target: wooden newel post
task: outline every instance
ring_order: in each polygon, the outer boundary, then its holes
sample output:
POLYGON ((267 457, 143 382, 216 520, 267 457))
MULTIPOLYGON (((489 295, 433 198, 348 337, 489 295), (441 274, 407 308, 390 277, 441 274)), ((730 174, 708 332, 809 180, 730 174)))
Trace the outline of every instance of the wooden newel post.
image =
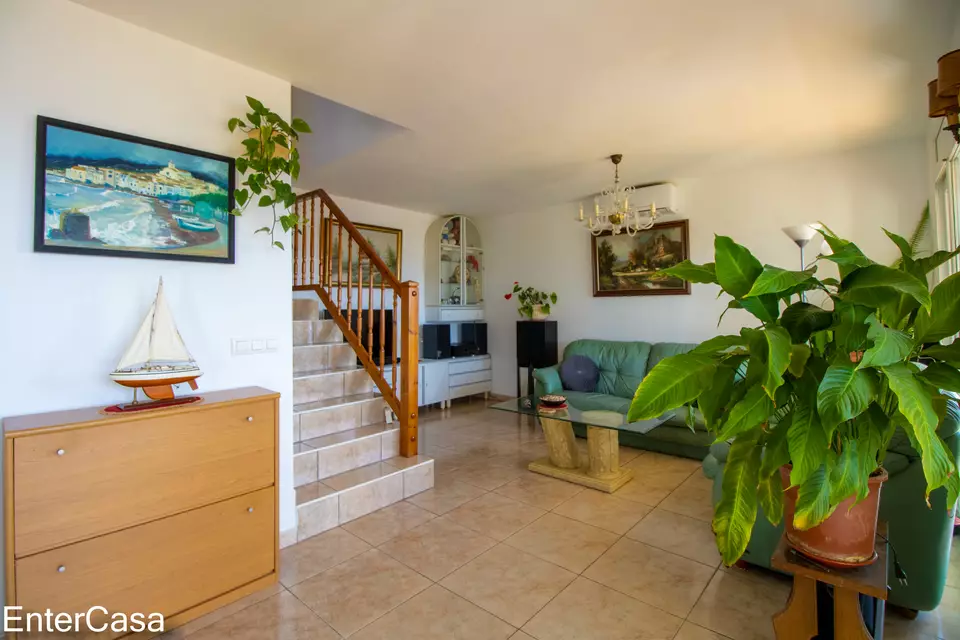
POLYGON ((401 283, 401 305, 400 316, 401 320, 400 337, 401 370, 400 409, 400 454, 405 457, 415 456, 418 452, 418 396, 419 346, 419 306, 418 283, 407 281, 401 283))

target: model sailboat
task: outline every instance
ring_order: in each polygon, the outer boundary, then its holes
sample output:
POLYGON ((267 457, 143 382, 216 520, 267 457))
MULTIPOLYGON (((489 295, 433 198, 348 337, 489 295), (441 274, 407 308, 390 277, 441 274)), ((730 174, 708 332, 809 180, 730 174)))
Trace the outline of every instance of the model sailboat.
POLYGON ((187 382, 194 391, 198 387, 195 381, 202 373, 184 343, 175 324, 164 295, 162 277, 155 298, 133 341, 121 358, 114 372, 110 374, 111 379, 121 385, 134 388, 134 403, 137 403, 136 390, 141 388, 149 398, 156 400, 170 400, 174 398, 173 385, 187 382))

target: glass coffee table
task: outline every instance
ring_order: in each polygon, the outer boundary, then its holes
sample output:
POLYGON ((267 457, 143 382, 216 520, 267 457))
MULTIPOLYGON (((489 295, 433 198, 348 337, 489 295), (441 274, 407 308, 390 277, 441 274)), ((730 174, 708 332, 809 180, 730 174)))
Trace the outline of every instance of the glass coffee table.
POLYGON ((625 415, 614 411, 579 409, 568 399, 564 408, 551 408, 541 405, 534 396, 526 396, 491 405, 490 408, 538 418, 543 429, 550 456, 531 462, 527 467, 531 471, 610 493, 614 492, 632 479, 634 471, 619 466, 619 431, 627 431, 644 434, 664 423, 673 413, 668 413, 655 419, 629 423, 625 415), (573 430, 573 423, 586 424, 588 460, 582 461, 573 430))

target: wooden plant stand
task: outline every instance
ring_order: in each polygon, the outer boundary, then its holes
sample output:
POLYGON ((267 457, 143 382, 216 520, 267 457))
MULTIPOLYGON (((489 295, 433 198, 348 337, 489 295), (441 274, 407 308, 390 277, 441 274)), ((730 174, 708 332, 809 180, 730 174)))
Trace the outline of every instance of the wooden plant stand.
MULTIPOLYGON (((874 640, 864 624, 861 612, 859 594, 865 594, 878 600, 876 623, 882 630, 883 620, 883 606, 887 596, 887 543, 877 544, 878 559, 872 564, 864 567, 845 569, 837 569, 816 564, 794 551, 783 535, 772 558, 772 568, 793 574, 793 587, 786 607, 772 618, 777 640, 810 640, 818 635, 817 592, 817 582, 834 586, 834 638, 846 640, 874 640)), ((886 524, 880 521, 877 531, 886 537, 886 524)))

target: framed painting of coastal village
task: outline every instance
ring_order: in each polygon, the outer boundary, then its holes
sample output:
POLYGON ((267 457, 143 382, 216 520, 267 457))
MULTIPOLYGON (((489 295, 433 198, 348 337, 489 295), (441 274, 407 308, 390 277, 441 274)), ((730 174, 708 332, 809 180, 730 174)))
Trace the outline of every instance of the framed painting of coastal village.
POLYGON ((653 295, 683 295, 690 294, 689 282, 663 274, 662 270, 688 258, 688 220, 659 223, 630 237, 626 232, 615 235, 608 231, 592 238, 593 297, 653 295))
POLYGON ((34 251, 232 263, 235 259, 234 219, 232 215, 235 166, 232 158, 68 122, 38 116, 34 251))
MULTIPOLYGON (((359 275, 358 250, 355 245, 352 250, 352 256, 346 241, 348 237, 345 231, 342 235, 345 245, 341 255, 339 248, 340 235, 338 223, 334 220, 326 223, 331 243, 331 267, 327 273, 326 278, 328 286, 346 286, 348 282, 357 283, 359 275)), ((402 256, 402 230, 398 229, 367 224, 355 223, 354 225, 370 244, 392 273, 400 280, 402 256)), ((381 279, 379 270, 374 270, 374 284, 379 286, 381 279)), ((368 267, 365 260, 364 269, 364 283, 369 282, 368 267)))

